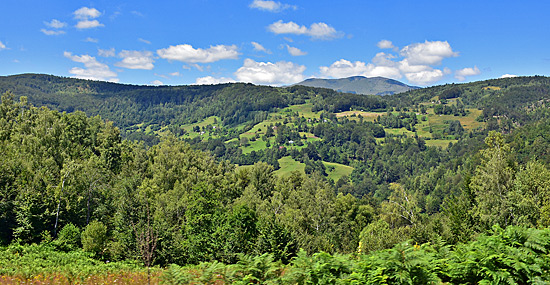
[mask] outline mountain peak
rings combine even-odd
[[[294,85],[301,85],[305,86],[327,88],[335,90],[339,92],[372,95],[389,95],[408,91],[414,89],[418,89],[419,87],[407,85],[399,81],[383,77],[375,77],[353,76],[351,77],[336,79],[325,79],[313,78],[307,79]]]

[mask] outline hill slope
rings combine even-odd
[[[341,79],[320,79],[312,78],[296,84],[297,85],[312,87],[328,88],[340,92],[361,94],[370,95],[389,95],[403,92],[420,88],[415,86],[410,86],[396,80],[380,77],[375,77],[369,78],[361,76],[355,76]]]

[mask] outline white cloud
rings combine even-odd
[[[101,27],[105,26],[98,21],[96,20],[81,20],[83,21],[79,21],[75,27],[78,29],[88,29],[97,27]]]
[[[334,62],[331,66],[327,67],[323,66],[319,68],[323,75],[326,76],[337,78],[356,76],[375,77],[379,76],[396,79],[400,79],[402,76],[399,69],[397,67],[387,66],[378,66],[371,63],[368,64],[364,62],[358,61],[353,62],[344,59]]]
[[[98,43],[99,41],[99,40],[95,38],[88,37],[83,41],[85,42]]]
[[[153,61],[154,63],[153,57],[152,59],[153,53],[150,51],[134,51],[124,50],[119,53],[119,57],[121,57],[122,61],[115,63],[116,66],[131,69],[135,69],[152,70],[154,67]]]
[[[6,44],[3,44],[0,40],[0,50],[6,49],[8,48],[4,45]]]
[[[455,78],[456,78],[461,81],[464,81],[467,76],[472,76],[479,75],[481,72],[476,65],[474,68],[464,68],[456,71],[455,74]]]
[[[96,18],[100,16],[101,16],[101,12],[94,8],[83,7],[73,12],[74,18],[80,20],[84,20]]]
[[[94,8],[82,7],[74,12],[74,18],[78,20],[79,20],[76,26],[74,26],[78,29],[88,29],[97,27],[101,27],[105,26],[102,24],[97,20],[90,20],[101,16],[101,12]]]
[[[377,47],[381,49],[394,49],[395,47],[391,41],[387,40],[382,40],[377,43]]]
[[[98,62],[95,57],[87,55],[80,55],[82,56],[73,55],[69,52],[64,52],[64,56],[70,59],[75,62],[78,62],[84,64],[85,68],[74,67],[69,70],[69,73],[73,74],[76,78],[105,81],[118,82],[117,73],[111,71],[108,65]]]
[[[180,76],[182,75],[178,72],[173,72],[168,74],[171,76]]]
[[[440,80],[444,77],[444,72],[438,69],[433,69],[429,70],[426,70],[418,72],[410,73],[406,73],[405,76],[409,82],[416,84],[425,85],[427,85]]]
[[[268,26],[268,29],[272,32],[276,34],[291,34],[302,35],[307,33],[309,29],[305,26],[301,26],[291,21],[287,23],[285,23],[281,20],[278,21]]]
[[[148,44],[151,44],[151,42],[142,38],[138,38],[138,41]]]
[[[246,59],[242,67],[239,68],[235,73],[235,75],[240,82],[249,82],[257,84],[279,85],[286,84],[290,84],[302,81],[304,77],[303,73],[306,68],[305,66],[296,64],[291,62],[282,61],[274,63],[268,62],[257,62],[251,59]]]
[[[271,51],[268,50],[260,44],[256,42],[252,42],[250,43],[254,46],[254,50],[257,51],[265,52],[266,53],[271,54]]]
[[[165,84],[161,81],[159,80],[153,80],[155,81],[151,81],[150,84],[152,85],[161,86],[159,85],[163,85]]]
[[[307,52],[305,52],[301,50],[298,48],[287,45],[287,51],[293,56],[300,56],[307,55]]]
[[[216,78],[211,76],[205,76],[207,77],[203,77],[197,78],[194,84],[197,85],[209,85],[227,83],[236,82],[234,79],[225,77]]]
[[[51,28],[58,29],[63,28],[67,26],[67,23],[63,22],[60,21],[56,19],[52,19],[52,21],[50,22],[44,22],[45,25]]]
[[[400,50],[400,54],[408,60],[409,64],[414,65],[439,65],[443,59],[451,57],[457,57],[458,53],[453,51],[450,45],[447,41],[430,41],[432,42],[426,40],[424,43],[415,43],[407,46]]]
[[[175,60],[192,63],[209,63],[225,59],[237,59],[239,54],[235,45],[228,46],[222,45],[211,46],[207,49],[195,48],[187,44],[182,44],[184,45],[171,46],[167,48],[157,50],[157,54],[162,58],[169,60]]]
[[[340,59],[329,66],[330,67],[322,66],[321,65],[320,70],[323,75],[326,76],[337,78],[347,77],[359,75],[363,75],[368,69],[368,68],[365,62],[358,61],[354,62],[349,61],[344,59]]]
[[[115,49],[113,48],[111,48],[107,50],[99,49],[98,50],[98,55],[104,57],[113,57],[117,54],[115,54]]]
[[[258,0],[254,0],[248,7],[271,12],[279,12],[283,10],[290,9],[296,10],[298,8],[295,5],[283,4],[280,2],[270,1]]]
[[[66,33],[65,31],[61,30],[53,30],[41,29],[40,31],[46,35],[61,35]]]
[[[343,36],[343,33],[339,32],[338,32],[332,27],[325,23],[319,22],[321,23],[315,23],[310,26],[308,34],[309,35],[315,38],[320,39],[330,39],[339,37]]]
[[[288,34],[303,35],[307,35],[313,38],[318,39],[327,40],[342,37],[344,34],[335,30],[334,28],[325,23],[321,22],[312,24],[309,28],[303,25],[301,26],[296,23],[291,21],[286,23],[280,20],[274,23],[273,23],[268,26],[268,30],[276,34]]]
[[[518,75],[510,74],[505,74],[500,77],[501,78],[511,78],[518,77]]]

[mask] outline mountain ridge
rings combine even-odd
[[[311,87],[326,88],[332,89],[339,92],[346,93],[351,93],[367,95],[390,95],[417,89],[421,88],[416,86],[411,86],[396,80],[383,77],[375,77],[353,76],[351,77],[336,79],[331,79],[311,78],[293,85],[299,85]]]

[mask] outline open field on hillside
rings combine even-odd
[[[377,118],[375,117],[381,116],[385,114],[384,112],[375,112],[355,111],[346,111],[344,112],[336,113],[336,117],[340,118],[341,117],[350,117],[354,115],[356,116],[356,117],[360,115],[367,121],[373,121]]]
[[[350,166],[340,164],[336,163],[324,162],[323,163],[327,169],[328,178],[334,180],[332,181],[337,181],[343,176],[349,176],[352,172],[354,168]],[[333,171],[329,171],[329,167],[334,167]]]

